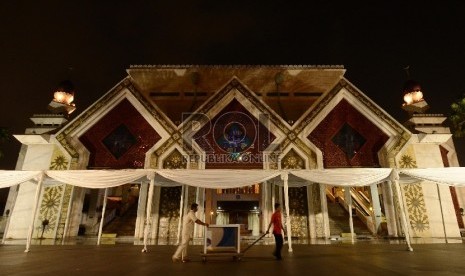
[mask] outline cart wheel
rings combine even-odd
[[[206,261],[206,257],[202,257],[202,262],[205,263]]]
[[[241,257],[236,257],[237,262],[238,261],[241,261]]]

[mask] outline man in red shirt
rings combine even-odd
[[[279,203],[275,203],[274,207],[275,211],[272,215],[270,223],[268,228],[266,232],[268,234],[272,224],[273,226],[273,234],[275,238],[275,245],[276,245],[275,249],[273,253],[277,260],[281,260],[282,258],[281,254],[281,250],[283,246],[283,234],[285,231],[284,227],[283,229],[282,221],[281,208]]]

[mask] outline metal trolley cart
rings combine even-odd
[[[242,256],[240,249],[240,224],[229,224],[227,225],[210,225],[206,230],[204,241],[204,248],[201,254],[203,263],[204,261],[205,263],[208,257],[231,257],[235,260],[240,260]]]

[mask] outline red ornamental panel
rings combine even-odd
[[[259,169],[263,168],[263,152],[271,143],[276,137],[269,132],[267,125],[267,119],[265,115],[260,120],[256,118],[243,106],[236,100],[233,100],[217,115],[213,118],[209,118],[208,123],[201,128],[194,136],[193,139],[205,152],[205,161],[207,169],[224,169],[228,168],[235,169]]]
[[[145,161],[145,154],[155,143],[162,138],[140,114],[129,101],[125,99],[102,118],[83,135],[79,139],[90,152],[90,158],[88,166],[91,168],[109,168],[113,169],[132,168],[143,168]]]
[[[388,136],[345,100],[342,100],[313,131],[307,138],[315,144],[323,153],[324,168],[345,167],[379,167],[379,162],[377,154],[388,139]]]

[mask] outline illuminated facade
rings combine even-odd
[[[63,120],[60,127],[44,133],[32,132],[15,136],[23,145],[16,169],[31,170],[159,168],[172,169],[309,169],[361,167],[418,168],[459,166],[450,130],[442,125],[446,117],[424,113],[424,103],[417,93],[409,94],[405,108],[411,104],[421,104],[421,112],[412,111],[412,118],[404,125],[394,119],[344,77],[345,69],[341,66],[132,66],[124,79],[69,123]],[[243,188],[218,190],[188,187],[156,187],[152,215],[151,239],[167,243],[178,235],[180,210],[187,210],[192,202],[200,203],[199,217],[213,224],[239,223],[244,235],[257,236],[266,229],[274,202],[283,202],[282,188],[271,181]],[[103,191],[61,185],[43,189],[34,237],[58,239],[63,236],[96,235],[101,214]],[[459,209],[465,205],[465,192],[458,188],[438,187],[428,182],[402,186],[403,202],[408,212],[409,227],[412,237],[442,237],[445,229],[448,237],[459,237],[463,222]],[[299,239],[326,238],[348,232],[348,206],[342,189],[315,183],[307,187],[289,189],[292,234]],[[402,236],[391,188],[385,183],[364,188],[354,188],[350,191],[355,207],[352,211],[356,218],[356,234],[363,235]],[[142,238],[147,200],[147,184],[134,183],[111,189],[103,233]],[[33,188],[24,184],[10,191],[6,210],[12,210],[9,224],[5,232],[6,238],[25,238],[32,206]],[[440,194],[445,223],[437,219],[440,211],[437,188]],[[44,220],[48,221],[47,227],[41,227]],[[198,227],[196,236],[203,235]]]

